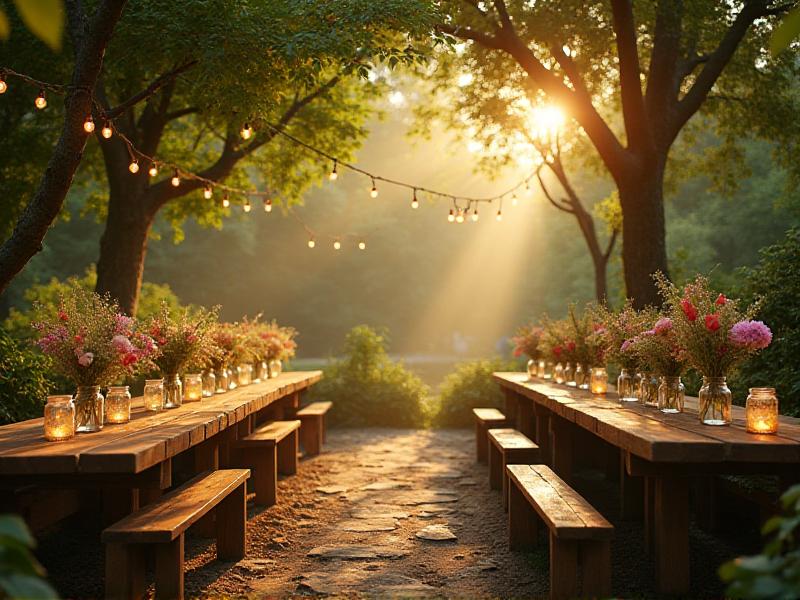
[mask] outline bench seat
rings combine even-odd
[[[103,531],[102,540],[106,545],[106,597],[115,599],[142,598],[146,590],[145,571],[148,546],[154,546],[156,593],[161,598],[183,598],[184,556],[184,535],[186,530],[212,511],[216,514],[217,555],[219,559],[236,561],[244,558],[246,549],[246,482],[250,475],[248,469],[224,469],[201,474],[151,504],[121,520]]]
[[[491,428],[496,428],[503,427],[506,422],[505,416],[502,412],[495,408],[473,408],[472,411],[475,419],[476,437],[476,458],[479,463],[486,463],[488,459],[487,430]]]
[[[605,518],[546,465],[508,465],[506,469],[509,479],[509,541],[512,550],[524,549],[535,545],[539,525],[543,523],[549,529],[550,555],[550,599],[584,597],[608,597],[611,593],[611,542],[615,529]]]
[[[326,437],[326,414],[332,408],[333,403],[329,401],[314,402],[302,408],[296,413],[296,417],[301,420],[301,427],[300,431],[301,441],[304,451],[307,456],[315,456],[319,454]]]
[[[289,421],[274,421],[263,424],[244,438],[237,440],[235,446],[240,449],[243,462],[252,469],[256,504],[271,506],[277,502],[277,474],[292,475],[298,471],[298,430],[302,424],[300,420]]]
[[[491,489],[502,489],[503,507],[507,511],[508,503],[508,478],[506,474],[506,466],[510,464],[536,464],[541,462],[539,446],[523,434],[515,429],[507,428],[489,429],[487,435],[489,446],[489,480]]]

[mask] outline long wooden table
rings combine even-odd
[[[696,398],[687,398],[686,413],[666,414],[636,403],[621,404],[609,394],[608,398],[538,379],[531,381],[526,373],[497,373],[493,376],[505,393],[507,415],[519,430],[536,440],[545,458],[563,478],[570,480],[574,461],[581,458],[580,438],[588,433],[618,449],[622,468],[620,478],[623,500],[642,502],[646,536],[655,556],[657,588],[663,593],[686,593],[689,589],[689,489],[690,477],[708,481],[712,475],[763,473],[780,475],[788,481],[800,479],[800,420],[781,417],[778,435],[747,434],[744,424],[744,409],[734,406],[732,426],[720,427],[702,425],[698,420]]]
[[[118,491],[109,503],[116,508],[115,518],[136,509],[139,503],[138,490],[145,490],[155,495],[172,484],[172,458],[191,450],[197,470],[218,468],[220,462],[225,463],[231,442],[250,432],[258,415],[288,398],[296,409],[301,393],[321,379],[321,371],[306,372],[286,372],[276,378],[249,385],[196,402],[185,403],[179,408],[156,412],[145,411],[139,399],[135,399],[130,422],[126,424],[108,424],[98,433],[80,434],[65,442],[47,442],[43,436],[43,419],[35,419],[0,427],[0,488],[8,490],[28,485],[62,488],[98,487]]]

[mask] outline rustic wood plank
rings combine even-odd
[[[333,402],[327,401],[321,401],[312,403],[302,408],[296,412],[296,417],[298,418],[314,416],[321,416],[327,413],[333,405]]]
[[[157,597],[180,600],[184,599],[184,535],[179,535],[174,541],[155,545],[155,585]]]
[[[291,421],[275,421],[264,424],[247,436],[238,440],[236,444],[241,447],[266,446],[274,446],[295,432],[301,427],[301,420],[293,420]]]
[[[488,430],[487,434],[490,442],[496,446],[502,451],[512,451],[518,449],[538,449],[538,446],[524,434],[516,429],[506,428],[493,429]]]

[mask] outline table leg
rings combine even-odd
[[[682,595],[689,591],[689,482],[688,478],[670,477],[657,477],[654,484],[655,498],[654,519],[656,578],[658,592]]]
[[[552,438],[551,457],[553,470],[566,482],[569,483],[572,477],[573,465],[573,429],[574,425],[560,417],[553,415],[550,420]]]
[[[517,409],[519,402],[519,397],[512,391],[504,389],[505,398],[504,413],[508,427],[515,427],[517,422]]]
[[[645,550],[649,556],[653,556],[655,545],[655,479],[652,477],[644,477],[643,486],[643,499],[644,534]]]
[[[526,436],[532,439],[533,438],[535,431],[533,405],[533,401],[526,398],[519,398],[517,406],[517,429]]]
[[[139,509],[139,492],[138,488],[104,488],[102,491],[102,499],[103,521],[104,525],[108,526],[131,514]]]
[[[620,477],[619,481],[620,487],[620,508],[621,518],[625,520],[639,520],[643,518],[644,510],[644,478],[639,476],[631,476],[628,472],[626,466],[626,453],[620,450],[619,455],[620,468],[619,469]]]
[[[535,416],[535,425],[534,440],[540,448],[540,459],[543,464],[551,464],[550,416],[550,412],[544,407],[539,404],[534,403],[533,407]]]

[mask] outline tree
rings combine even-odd
[[[87,137],[82,124],[92,109],[92,91],[102,70],[104,53],[125,5],[125,0],[102,0],[90,18],[86,15],[79,0],[71,0],[66,3],[74,60],[70,85],[67,89],[64,104],[64,115],[59,139],[51,153],[47,165],[35,191],[18,220],[10,236],[0,247],[0,294],[9,283],[41,247],[42,240],[61,208],[75,173],[80,163]]]
[[[780,132],[778,117],[797,103],[785,86],[797,76],[791,52],[771,60],[765,49],[775,16],[783,13],[790,5],[764,0],[748,0],[737,6],[705,0],[663,0],[634,6],[630,0],[524,2],[453,0],[443,6],[449,16],[438,29],[469,43],[461,59],[481,81],[484,94],[497,94],[502,87],[515,85],[558,104],[581,127],[617,187],[622,210],[623,258],[627,293],[638,306],[660,302],[650,274],[667,269],[663,196],[669,155],[679,135],[686,132],[693,116],[706,113],[723,135],[728,150],[742,134],[776,135],[794,148],[798,130],[792,124]],[[780,148],[782,163],[789,165],[787,152]],[[767,85],[771,94],[760,93]]]

